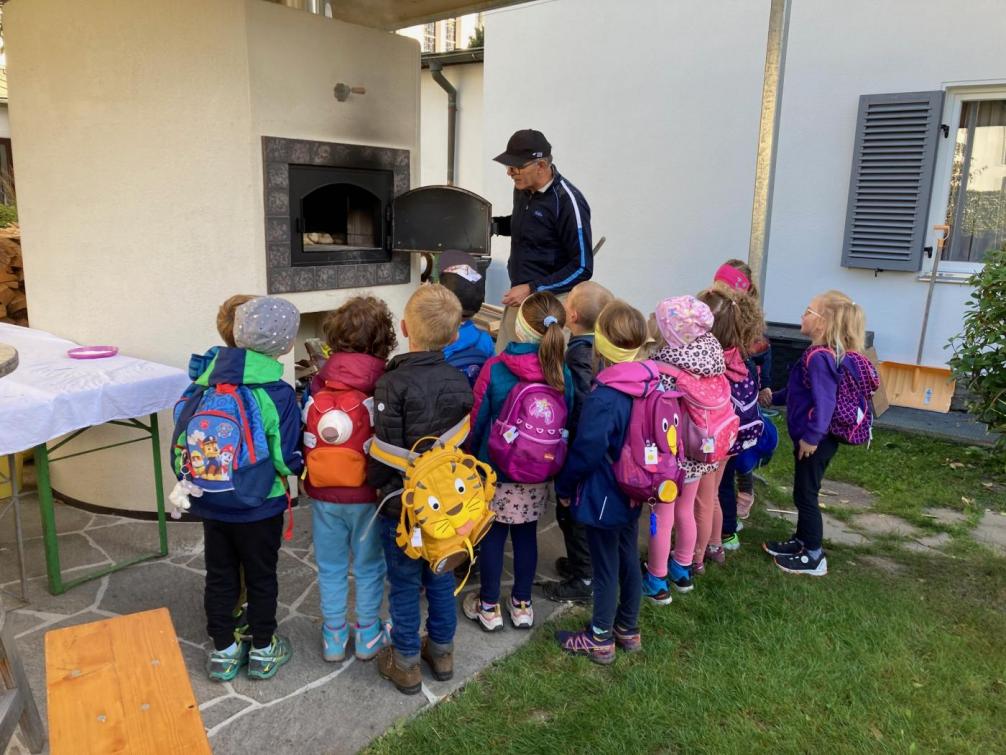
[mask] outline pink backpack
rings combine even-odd
[[[733,406],[730,383],[725,375],[702,377],[665,363],[657,363],[661,371],[675,379],[677,390],[683,394],[683,404],[690,421],[686,427],[684,447],[686,456],[695,461],[710,463],[727,459],[739,433],[739,420]]]
[[[655,361],[618,363],[603,370],[597,377],[597,381],[634,398],[622,449],[618,459],[612,464],[615,477],[620,487],[633,502],[668,503],[675,501],[683,485],[684,433],[688,423],[686,413],[680,403],[682,393],[662,390],[660,383],[660,369]]]
[[[850,351],[845,353],[839,367],[839,380],[834,411],[828,432],[843,442],[853,445],[869,444],[872,439],[873,414],[870,400],[880,385],[878,373],[868,358],[858,352]],[[831,359],[835,359],[835,351],[825,346],[808,348],[804,356],[805,375],[804,379],[805,387],[810,388],[806,370],[813,355],[823,350],[827,352]]]
[[[567,420],[567,409],[563,393],[547,384],[534,382],[518,382],[509,392],[499,415],[490,431],[488,448],[490,459],[501,473],[514,482],[538,483],[553,479],[561,469],[567,454],[568,434],[565,428]]]

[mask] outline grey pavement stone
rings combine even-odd
[[[868,491],[856,485],[825,479],[820,492],[820,502],[825,508],[852,510],[859,510],[872,508],[874,501],[874,495]]]
[[[203,606],[204,578],[186,569],[163,561],[134,566],[111,575],[108,586],[99,608],[118,614],[124,614],[168,606],[176,632],[179,636],[200,645],[206,640],[205,617]]]
[[[208,702],[231,694],[224,684],[212,681],[208,677],[205,671],[208,649],[200,649],[183,642],[179,644],[189,675],[190,680],[197,702],[200,706]]]
[[[876,513],[864,513],[854,516],[851,522],[852,526],[871,535],[895,535],[916,538],[922,534],[920,530],[902,519],[892,515]]]
[[[90,543],[83,534],[63,534],[59,538],[60,564],[63,570],[84,566],[108,563],[107,557]],[[26,569],[29,578],[46,575],[46,568],[42,538],[34,538],[26,541],[24,545]],[[16,548],[12,545],[2,545],[0,549],[0,572],[5,582],[11,577],[16,579],[19,573]]]
[[[57,533],[63,533],[77,531],[87,526],[96,515],[64,504],[57,500],[54,506]],[[22,520],[22,532],[26,539],[41,537],[42,531],[38,500],[37,495],[31,493],[23,496],[21,500]],[[15,543],[15,525],[13,511],[9,511],[0,521],[0,544]]]
[[[71,615],[92,605],[100,587],[102,580],[93,580],[82,584],[61,595],[55,596],[49,593],[47,586],[47,578],[43,576],[29,579],[27,595],[29,603],[26,608],[32,611],[56,614]],[[19,594],[20,584],[17,580],[4,584],[4,589],[15,594]],[[18,601],[12,600],[4,603],[9,609],[21,606]],[[64,571],[64,578],[72,578],[75,571]],[[4,577],[17,576],[5,574]]]
[[[280,576],[279,581],[279,601],[289,606],[304,594],[312,584],[316,584],[318,576],[316,571],[304,562],[281,550],[279,554],[278,572]]]
[[[947,554],[942,551],[914,540],[905,543],[903,546],[906,550],[916,553],[920,553],[927,556],[948,558]]]
[[[922,513],[926,516],[941,524],[948,525],[961,524],[967,522],[967,515],[961,511],[942,507],[925,509]]]
[[[975,540],[989,546],[999,554],[1006,555],[1006,514],[987,510],[983,515],[978,526],[973,532]]]
[[[837,519],[826,514],[822,514],[822,518],[824,530],[824,540],[833,544],[844,545],[861,545],[869,542],[868,538],[852,530],[844,523]]]
[[[169,520],[168,527],[169,557],[173,563],[187,563],[197,556],[201,556],[203,549],[203,540],[202,527],[201,523],[173,522]]]
[[[210,729],[252,705],[249,701],[233,696],[228,696],[220,699],[208,707],[200,711],[205,729]],[[217,752],[221,752],[218,748]],[[246,741],[246,748],[248,744]]]
[[[950,542],[954,538],[948,533],[943,532],[917,538],[916,542],[928,548],[940,548]]]
[[[347,661],[344,668],[329,668],[336,676],[327,683],[262,708],[254,709],[212,734],[211,745],[217,755],[247,752],[249,742],[254,742],[256,751],[279,753],[324,753],[334,755],[356,752],[402,717],[412,715],[429,704],[424,694],[402,695],[388,682],[378,676],[376,664]],[[295,726],[292,721],[310,721],[310,726]],[[275,679],[261,684],[268,685],[279,681],[285,667]]]
[[[101,551],[116,563],[145,554],[157,552],[159,548],[159,539],[157,523],[153,521],[132,520],[127,522],[87,529],[85,533]]]

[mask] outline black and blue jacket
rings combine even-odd
[[[529,284],[534,291],[566,292],[580,282],[591,279],[593,270],[592,241],[589,206],[580,191],[563,177],[553,166],[553,182],[544,192],[515,190],[512,215],[493,218],[498,234],[511,236],[511,247],[508,268],[511,285]]]

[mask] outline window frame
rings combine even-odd
[[[950,184],[953,171],[953,161],[956,142],[956,130],[964,103],[974,101],[1006,99],[1006,80],[979,85],[970,84],[949,86],[945,88],[944,108],[941,123],[949,125],[950,134],[942,139],[937,151],[932,193],[930,200],[930,227],[945,223],[950,199]],[[937,279],[938,283],[966,283],[972,275],[983,270],[984,262],[972,262],[941,260]],[[923,256],[923,266],[917,278],[927,281],[931,278],[935,256]],[[933,235],[933,246],[935,250],[935,231],[929,230]]]

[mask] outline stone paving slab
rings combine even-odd
[[[830,515],[822,512],[822,517],[824,536],[824,541],[831,544],[856,546],[865,544],[869,542],[868,538],[857,532],[850,529],[845,523]],[[797,511],[793,509],[774,508],[770,513],[774,516],[789,521],[795,527],[797,519]]]
[[[901,518],[891,515],[876,513],[863,513],[853,517],[851,521],[852,526],[870,535],[896,535],[906,537],[917,538],[923,534],[920,530]]]
[[[941,507],[925,509],[922,513],[925,516],[932,519],[940,524],[947,525],[953,525],[965,523],[968,517],[964,512],[957,510]]]
[[[820,503],[826,508],[849,510],[861,510],[873,508],[875,496],[863,488],[852,484],[830,480],[825,480],[822,485],[819,498]]]
[[[305,508],[298,508],[293,541],[283,543],[280,558],[280,631],[291,637],[295,657],[272,681],[254,682],[243,676],[228,684],[211,683],[205,676],[207,641],[203,608],[202,529],[200,523],[169,522],[170,558],[140,564],[76,587],[62,596],[50,596],[46,589],[41,539],[34,537],[25,544],[32,577],[28,584],[29,605],[21,607],[14,596],[0,593],[24,659],[26,670],[44,717],[45,692],[43,644],[46,630],[164,606],[169,607],[183,656],[216,754],[245,753],[252,741],[257,751],[279,754],[289,752],[354,752],[402,718],[431,705],[459,688],[488,664],[514,651],[531,635],[508,626],[502,633],[486,634],[462,615],[458,600],[458,629],[455,641],[455,679],[437,683],[424,666],[423,694],[405,697],[377,675],[376,665],[352,659],[334,665],[321,660],[319,594],[311,544],[311,519]],[[100,562],[121,558],[156,542],[156,523],[85,513],[60,505],[60,543],[66,577]],[[563,552],[560,533],[550,512],[540,528],[538,581],[556,578],[553,560]],[[13,550],[0,546],[4,590],[17,592],[16,567],[8,571]],[[535,586],[536,623],[544,622],[558,607],[543,598]],[[25,524],[38,521],[37,500],[25,502]],[[504,585],[512,584],[512,556],[508,551],[504,571]],[[464,591],[478,589],[478,577],[472,577]],[[14,526],[0,520],[0,535]]]
[[[1006,555],[1006,514],[997,512],[986,511],[983,515],[977,528],[973,531],[973,535],[976,540],[988,546],[1001,555]]]

